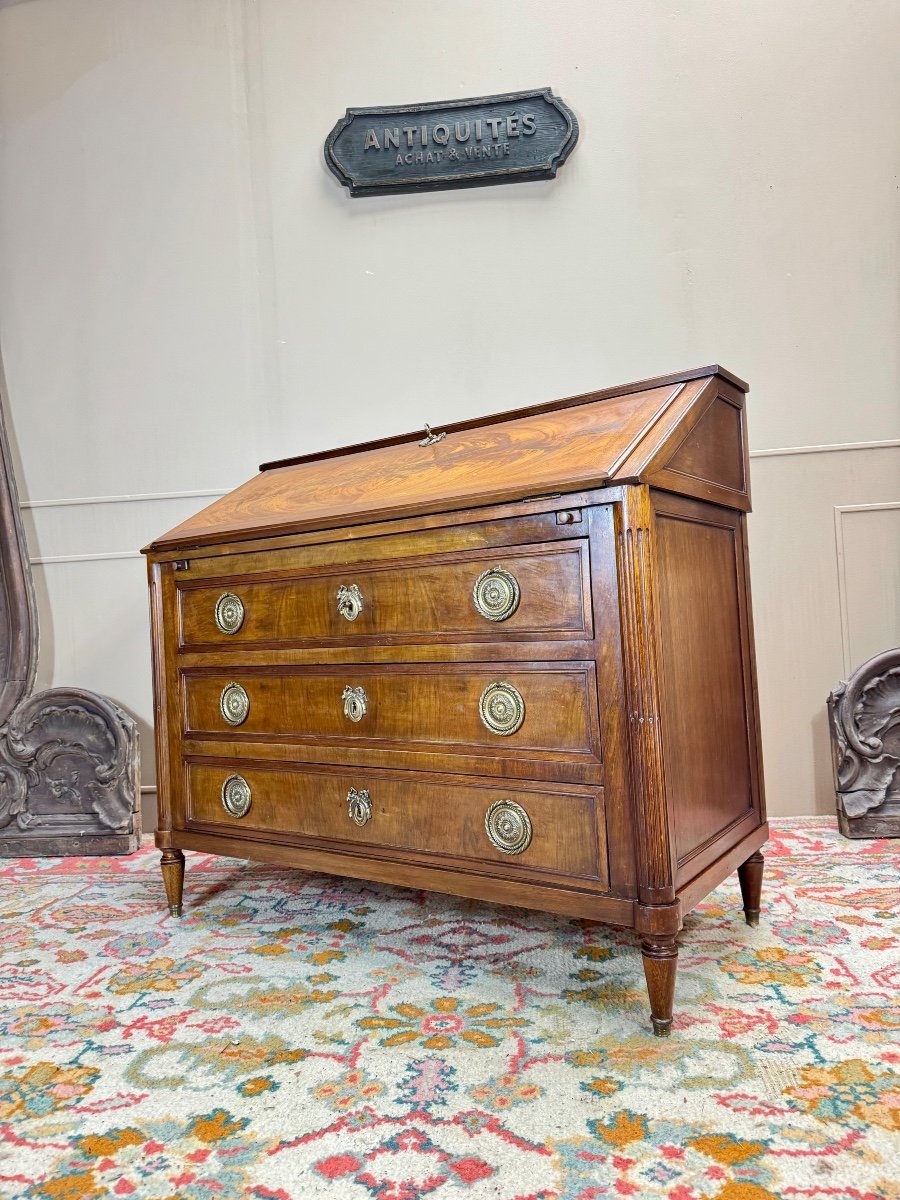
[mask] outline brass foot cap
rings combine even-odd
[[[182,917],[182,904],[169,904],[169,912],[171,916],[176,917]]]
[[[752,927],[758,927],[759,924],[760,914],[759,910],[745,910],[745,918],[748,925]]]
[[[654,1034],[658,1037],[662,1037],[669,1036],[671,1032],[672,1018],[664,1019],[651,1016],[652,1025]]]

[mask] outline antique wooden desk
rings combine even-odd
[[[765,826],[745,534],[749,506],[743,382],[714,366],[429,431],[277,463],[149,546],[162,869],[171,913],[181,915],[184,849],[214,852],[591,918],[635,929],[641,943],[654,1030],[665,1034],[671,1025],[678,933],[686,912],[737,868],[748,922],[758,921]]]

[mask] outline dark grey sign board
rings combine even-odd
[[[553,178],[576,144],[579,128],[574,114],[562,100],[548,88],[500,95],[411,105],[348,109],[326,139],[325,158],[329,167],[352,196],[398,193],[476,186]]]

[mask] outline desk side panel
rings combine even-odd
[[[758,726],[748,588],[744,548],[744,515],[733,510],[654,492],[658,606],[660,699],[668,811],[675,844],[676,886],[681,886],[763,822],[758,746]]]

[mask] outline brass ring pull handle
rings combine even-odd
[[[359,587],[355,584],[340,586],[337,593],[337,608],[339,615],[350,621],[355,621],[363,610],[363,597]]]
[[[525,809],[514,801],[503,800],[493,803],[488,809],[485,816],[485,829],[488,837],[494,847],[505,854],[516,855],[525,851],[531,843],[533,832],[531,821]]]
[[[216,602],[214,612],[215,623],[221,632],[231,635],[237,633],[243,623],[245,615],[245,608],[239,597],[232,592],[224,592]]]
[[[358,790],[351,787],[347,793],[348,816],[357,826],[363,826],[372,818],[372,803],[367,789]]]
[[[222,802],[225,809],[232,817],[241,818],[245,816],[250,807],[252,796],[250,787],[246,780],[239,774],[233,774],[224,781],[221,794]]]
[[[514,575],[498,565],[487,570],[480,575],[473,586],[473,600],[478,613],[488,620],[498,622],[508,619],[517,609],[520,599],[520,587]]]
[[[505,682],[494,682],[485,689],[480,697],[479,709],[482,722],[488,730],[501,736],[508,736],[517,732],[524,722],[525,716],[525,704],[522,696],[514,686]]]
[[[368,707],[368,699],[364,690],[361,686],[357,687],[348,686],[344,688],[342,695],[344,715],[353,722],[359,722],[366,715]]]
[[[248,693],[238,682],[230,682],[222,691],[220,697],[220,710],[223,718],[230,726],[240,726],[246,719],[249,712],[250,703]]]

